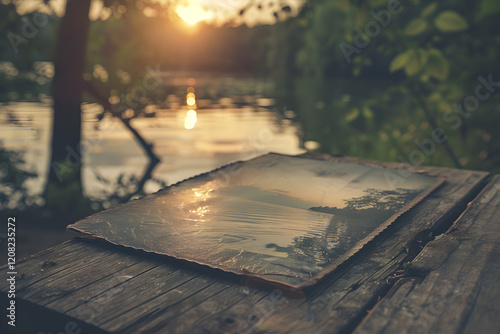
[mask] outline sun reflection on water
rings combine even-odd
[[[193,129],[197,121],[197,114],[195,110],[188,110],[187,115],[186,114],[184,125],[185,129]]]
[[[194,93],[188,93],[186,97],[186,102],[189,107],[194,108],[195,108],[196,104],[196,100],[195,95]]]
[[[184,124],[185,129],[193,129],[197,121],[197,113],[194,109],[196,108],[196,97],[194,93],[195,90],[194,87],[189,87],[187,90],[186,100],[186,104],[189,109],[187,112],[185,119]]]

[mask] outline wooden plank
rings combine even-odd
[[[110,253],[101,251],[92,256],[92,260],[76,268],[72,267],[71,270],[65,270],[59,271],[57,275],[53,275],[45,279],[39,281],[26,287],[18,293],[18,296],[37,304],[41,305],[45,305],[55,301],[61,297],[72,293],[77,290],[88,286],[99,278],[106,277],[118,272],[144,260],[136,257],[135,258],[118,253]],[[116,280],[125,280],[126,278],[115,276]]]
[[[75,244],[73,240],[69,240],[62,243],[43,250],[34,254],[33,254],[21,259],[16,259],[16,266],[20,266],[29,261],[31,261],[34,259],[38,259],[38,258],[46,256],[56,251],[58,251],[62,250],[62,248],[68,247]],[[7,270],[8,264],[3,264],[5,265],[0,266],[0,273],[5,271],[9,271]]]
[[[89,319],[86,313],[90,305],[98,305],[93,314],[94,319],[88,322],[108,330],[131,333],[138,332],[158,333],[173,332],[247,332],[253,329],[262,332],[309,332],[314,327],[319,332],[335,333],[353,329],[376,302],[378,297],[386,294],[395,281],[388,278],[394,275],[404,263],[414,259],[427,241],[430,233],[438,234],[450,225],[484,184],[487,173],[438,168],[420,168],[419,172],[445,177],[447,181],[443,186],[403,216],[369,246],[320,284],[306,291],[307,301],[286,296],[282,299],[272,299],[270,291],[248,288],[233,281],[222,279],[210,271],[188,268],[179,263],[166,262],[156,267],[162,261],[152,260],[145,254],[134,252],[139,258],[144,258],[144,267],[128,276],[134,276],[124,282],[113,282],[112,270],[96,277],[90,284],[78,288],[79,282],[68,285],[72,291],[50,302],[47,306],[51,309],[85,321]],[[79,272],[83,275],[88,268],[72,271],[70,263],[58,262],[65,266],[62,270],[55,266],[46,268],[43,279],[59,273],[75,278]],[[81,246],[84,242],[80,240],[73,245],[76,258],[93,248],[95,252],[108,252],[94,245]],[[336,160],[385,166],[396,164],[363,161],[353,158],[328,158]],[[46,257],[35,257],[32,263],[37,266],[32,271],[38,272]],[[27,275],[25,286],[40,282],[38,274],[34,276]],[[130,252],[118,247],[109,248],[122,257],[130,256]],[[179,287],[182,294],[174,292]],[[104,267],[106,262],[102,261],[100,267]],[[282,304],[272,300],[282,300]],[[87,291],[91,299],[86,298]]]
[[[123,331],[123,333],[138,333],[146,332],[150,333],[165,332],[194,333],[198,323],[213,318],[218,318],[213,316],[223,312],[228,312],[231,308],[243,299],[249,298],[256,302],[270,293],[256,289],[251,289],[243,287],[237,284],[226,283],[222,282],[221,284],[215,284],[203,290],[203,293],[199,293],[193,298],[189,298],[173,308],[165,309],[159,316],[154,318],[150,317],[145,321],[138,321],[133,323],[130,327]],[[238,325],[240,319],[236,316],[223,318],[223,322],[229,326]],[[221,285],[224,286],[221,290]]]
[[[180,287],[184,290],[176,289],[175,293],[180,296],[185,293],[184,299],[176,300],[175,303],[169,300],[169,295],[175,292],[170,292],[162,295],[156,300],[154,312],[143,312],[139,313],[134,310],[129,311],[123,318],[130,318],[130,322],[125,326],[123,326],[123,321],[120,323],[115,319],[104,327],[109,328],[113,328],[116,332],[123,333],[132,333],[155,332],[162,330],[175,317],[202,303],[227,290],[229,286],[227,282],[216,282],[205,287],[199,284],[194,285],[194,289],[187,284]],[[189,282],[191,285],[195,284],[194,280]]]
[[[83,304],[88,304],[95,308],[100,308],[100,304],[92,305],[91,300],[93,300],[99,296],[100,296],[99,301],[107,300],[107,296],[113,295],[117,288],[121,289],[119,285],[124,282],[136,276],[143,275],[148,271],[158,266],[159,264],[148,261],[142,261],[133,264],[123,269],[116,271],[116,266],[109,266],[112,268],[102,275],[97,276],[89,282],[84,285],[79,286],[72,284],[75,288],[72,292],[64,295],[62,297],[47,303],[43,302],[46,307],[56,310],[65,310],[66,313]]]
[[[69,241],[65,242],[40,252],[27,257],[23,259],[16,259],[15,268],[16,266],[16,271],[21,272],[26,275],[26,270],[30,270],[27,268],[30,268],[42,258],[49,256],[55,252],[61,252],[66,247],[69,251],[66,253],[70,253],[72,248],[70,246],[74,246],[74,240]],[[0,267],[0,275],[6,275],[10,271],[7,264]],[[0,281],[0,292],[6,287],[6,282]]]
[[[116,318],[124,322],[128,322],[126,318],[121,316],[131,310],[136,309],[139,315],[148,310],[152,309],[155,302],[155,298],[162,294],[171,291],[175,292],[169,295],[172,301],[179,297],[175,290],[183,291],[180,286],[196,278],[197,274],[189,271],[185,271],[173,266],[163,265],[148,271],[143,275],[136,276],[112,288],[116,292],[111,294],[98,295],[91,299],[85,304],[80,305],[66,314],[78,318],[84,317],[88,312],[89,305],[100,305],[99,309],[95,312],[92,319],[82,319],[94,325],[100,326]]]
[[[246,297],[239,300],[231,305],[225,305],[216,312],[203,318],[199,319],[190,326],[192,327],[187,326],[186,333],[200,334],[203,333],[248,333],[260,321],[267,311],[267,309],[261,309],[261,307],[269,302],[274,305],[274,297],[271,299],[271,293],[260,291],[254,291]],[[181,321],[181,319],[177,319],[177,324],[186,325],[185,321]]]
[[[142,321],[153,318],[158,315],[161,315],[162,310],[178,307],[179,304],[186,300],[190,300],[194,303],[196,299],[195,296],[215,283],[214,281],[203,277],[186,278],[186,279],[175,280],[164,286],[161,290],[157,290],[154,296],[147,291],[144,295],[144,302],[133,308],[129,309],[118,317],[108,317],[104,319],[104,322],[100,323],[100,327],[112,332],[124,332],[120,328],[127,327],[137,321]],[[217,288],[220,289],[219,285]]]
[[[16,301],[16,326],[14,327],[7,324],[7,321],[0,321],[0,333],[5,334],[30,334],[34,333],[41,334],[48,334],[75,333],[85,334],[89,333],[96,334],[110,334],[99,328],[88,324],[76,319],[72,318],[59,313],[29,302],[19,298]],[[6,305],[10,302],[6,294],[0,293],[0,305]]]
[[[382,300],[360,326],[356,329],[355,333],[391,333],[395,332],[422,333],[500,333],[500,306],[498,302],[500,294],[500,222],[498,218],[500,214],[500,177],[496,176],[466,211],[441,238],[430,242],[412,263],[407,276],[415,275],[418,279],[406,277],[398,282],[387,297]]]
[[[19,264],[16,264],[16,270],[18,273],[16,281],[17,292],[21,292],[25,287],[57,274],[66,270],[79,270],[80,266],[91,261],[96,254],[92,247],[87,244],[72,240],[55,247],[49,253],[42,252],[40,256],[30,257],[27,261],[23,261]],[[7,284],[3,279],[0,283],[0,291],[6,291]],[[0,274],[7,274],[7,269],[3,268]]]

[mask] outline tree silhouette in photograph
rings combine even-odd
[[[309,234],[295,238],[292,246],[287,248],[288,257],[322,266],[326,266],[334,259],[349,251],[357,242],[408,204],[420,193],[420,189],[411,189],[400,188],[393,190],[365,189],[365,195],[345,200],[345,206],[341,208],[335,207],[313,207],[309,210],[333,215],[328,226],[324,230],[321,236]]]
[[[346,200],[346,206],[342,208],[332,207],[313,207],[309,209],[314,211],[338,215],[339,216],[348,217],[353,215],[358,216],[361,214],[364,215],[371,213],[376,213],[393,214],[410,202],[418,195],[419,191],[418,189],[397,188],[393,190],[365,189],[366,195],[359,197]]]

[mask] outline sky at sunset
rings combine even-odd
[[[254,0],[149,0],[153,4],[172,5],[173,16],[179,17],[189,25],[194,25],[202,21],[212,24],[218,25],[223,24],[230,20],[235,24],[245,24],[251,26],[258,24],[270,24],[276,22],[273,13],[280,10],[285,5],[290,6],[292,14],[298,12],[304,0],[297,0],[277,1],[265,3],[260,11],[257,6],[247,6],[251,3],[259,4],[261,3]],[[47,6],[43,0],[15,0],[19,14],[24,14],[35,11],[43,12],[48,14],[55,13],[59,16],[63,16],[66,0],[51,0]],[[90,15],[92,20],[109,18],[112,14],[109,9],[103,8],[103,4],[102,0],[92,0]],[[146,16],[156,16],[160,14],[150,7],[144,6],[143,11]],[[239,17],[238,13],[244,7],[248,7],[243,17]],[[121,6],[117,12],[126,12],[125,6]],[[8,3],[10,0],[2,0],[3,3]]]

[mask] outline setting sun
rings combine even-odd
[[[192,4],[192,3],[186,6],[181,6],[176,9],[177,15],[187,23],[190,25],[194,25],[199,22],[211,18],[211,13],[202,8],[199,4]]]

